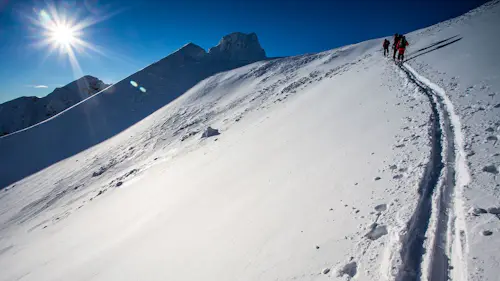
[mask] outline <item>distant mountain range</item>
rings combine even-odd
[[[0,136],[9,134],[16,131],[26,128],[43,121],[51,117],[87,98],[95,94],[109,86],[102,81],[95,77],[87,75],[60,88],[56,88],[53,92],[46,96],[41,98],[35,97],[22,97],[0,104]]]

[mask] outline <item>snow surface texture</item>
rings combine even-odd
[[[119,133],[143,119],[179,96],[200,81],[216,73],[241,66],[257,60],[262,60],[266,58],[259,44],[255,34],[248,34],[236,33],[224,37],[216,48],[220,52],[207,53],[200,47],[190,43],[163,59],[130,76],[86,100],[61,113],[65,117],[51,119],[27,131],[19,131],[8,136],[0,139],[0,154],[2,158],[0,165],[0,188],[36,172],[46,167],[91,147]]]
[[[373,40],[321,53],[258,62],[208,77],[195,85],[177,99],[105,141],[10,185],[0,192],[0,280],[352,280],[497,280],[498,274],[498,186],[498,158],[495,137],[499,128],[497,108],[499,91],[498,58],[481,59],[494,51],[493,46],[468,54],[469,47],[493,36],[499,20],[500,3],[493,2],[458,18],[409,34],[410,47],[408,61],[400,67],[383,57],[380,47],[381,40]],[[40,135],[52,122],[68,123],[74,107],[48,122],[15,135],[18,143],[0,142],[1,153]],[[471,98],[460,89],[464,82],[479,83],[477,79],[485,79]],[[204,57],[208,54],[191,44],[189,51],[191,57]],[[202,138],[208,127],[217,129],[219,135]],[[45,152],[35,150],[29,159],[44,158]],[[440,48],[456,34],[457,41]],[[9,172],[22,166],[3,166]],[[147,73],[146,68],[134,75],[141,77]],[[131,95],[138,90],[133,86],[129,90]],[[476,112],[467,107],[477,104]],[[20,163],[29,158],[21,155]]]
[[[479,214],[467,213],[468,209],[481,208],[487,209],[500,206],[500,180],[494,169],[487,168],[500,166],[500,156],[497,140],[500,133],[500,78],[499,73],[500,57],[497,50],[498,36],[492,35],[497,33],[500,22],[500,1],[493,1],[458,18],[424,29],[412,33],[407,36],[412,46],[409,50],[407,64],[412,71],[428,79],[427,83],[445,93],[443,102],[448,109],[455,134],[455,190],[452,205],[454,214],[451,223],[455,233],[449,233],[455,245],[450,245],[450,258],[453,268],[450,278],[454,280],[498,280],[500,264],[500,217],[492,213]],[[487,237],[483,236],[483,231],[491,231],[492,235]]]
[[[109,86],[96,78],[88,75],[74,81],[63,87],[57,88],[51,93],[43,98],[33,97],[22,97],[0,104],[0,136],[8,134],[28,127],[34,125],[55,115],[81,101],[95,94]]]

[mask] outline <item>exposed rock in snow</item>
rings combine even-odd
[[[330,272],[330,268],[325,268],[322,270],[322,274],[328,274]]]
[[[377,181],[381,179],[381,177],[378,177],[378,176],[373,179],[376,181]]]
[[[203,133],[201,137],[202,138],[206,138],[219,135],[220,134],[218,130],[210,127],[210,125]]]

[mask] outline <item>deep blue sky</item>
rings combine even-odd
[[[70,0],[53,2],[60,12],[76,18],[112,16],[84,30],[83,39],[101,49],[104,54],[99,54],[92,51],[77,55],[83,74],[90,74],[108,82],[115,82],[164,57],[188,42],[192,42],[206,49],[216,44],[223,35],[236,31],[257,33],[260,41],[268,56],[285,56],[325,50],[378,37],[388,36],[396,32],[406,33],[459,15],[486,2],[482,0],[305,0],[249,0],[245,1],[227,0],[198,1],[194,0],[160,1],[134,0]],[[0,86],[0,103],[21,96],[43,96],[51,92],[55,87],[65,85],[76,78],[66,57],[53,54],[47,57],[47,48],[35,48],[36,36],[40,37],[41,30],[34,27],[26,17],[36,17],[34,9],[43,10],[49,2],[30,0],[0,0]],[[48,88],[35,88],[34,85],[44,85]]]

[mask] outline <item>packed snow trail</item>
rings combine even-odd
[[[454,114],[452,105],[447,98],[445,91],[418,74],[408,65],[404,64],[399,66],[411,82],[418,86],[421,92],[427,96],[432,109],[430,137],[432,143],[431,158],[428,164],[419,189],[420,198],[414,214],[408,225],[408,231],[404,239],[401,253],[402,261],[402,269],[398,274],[396,280],[404,281],[409,280],[423,280],[422,276],[427,276],[428,280],[445,281],[449,279],[449,269],[455,267],[450,262],[450,251],[453,247],[454,231],[454,199],[456,156],[456,145],[462,147],[460,138],[456,138],[456,130],[460,130],[459,118]],[[435,226],[432,226],[431,218],[434,212]],[[425,246],[426,237],[432,241]],[[460,257],[458,262],[464,260]],[[426,254],[428,259],[424,261]],[[427,273],[421,271],[427,269]]]

